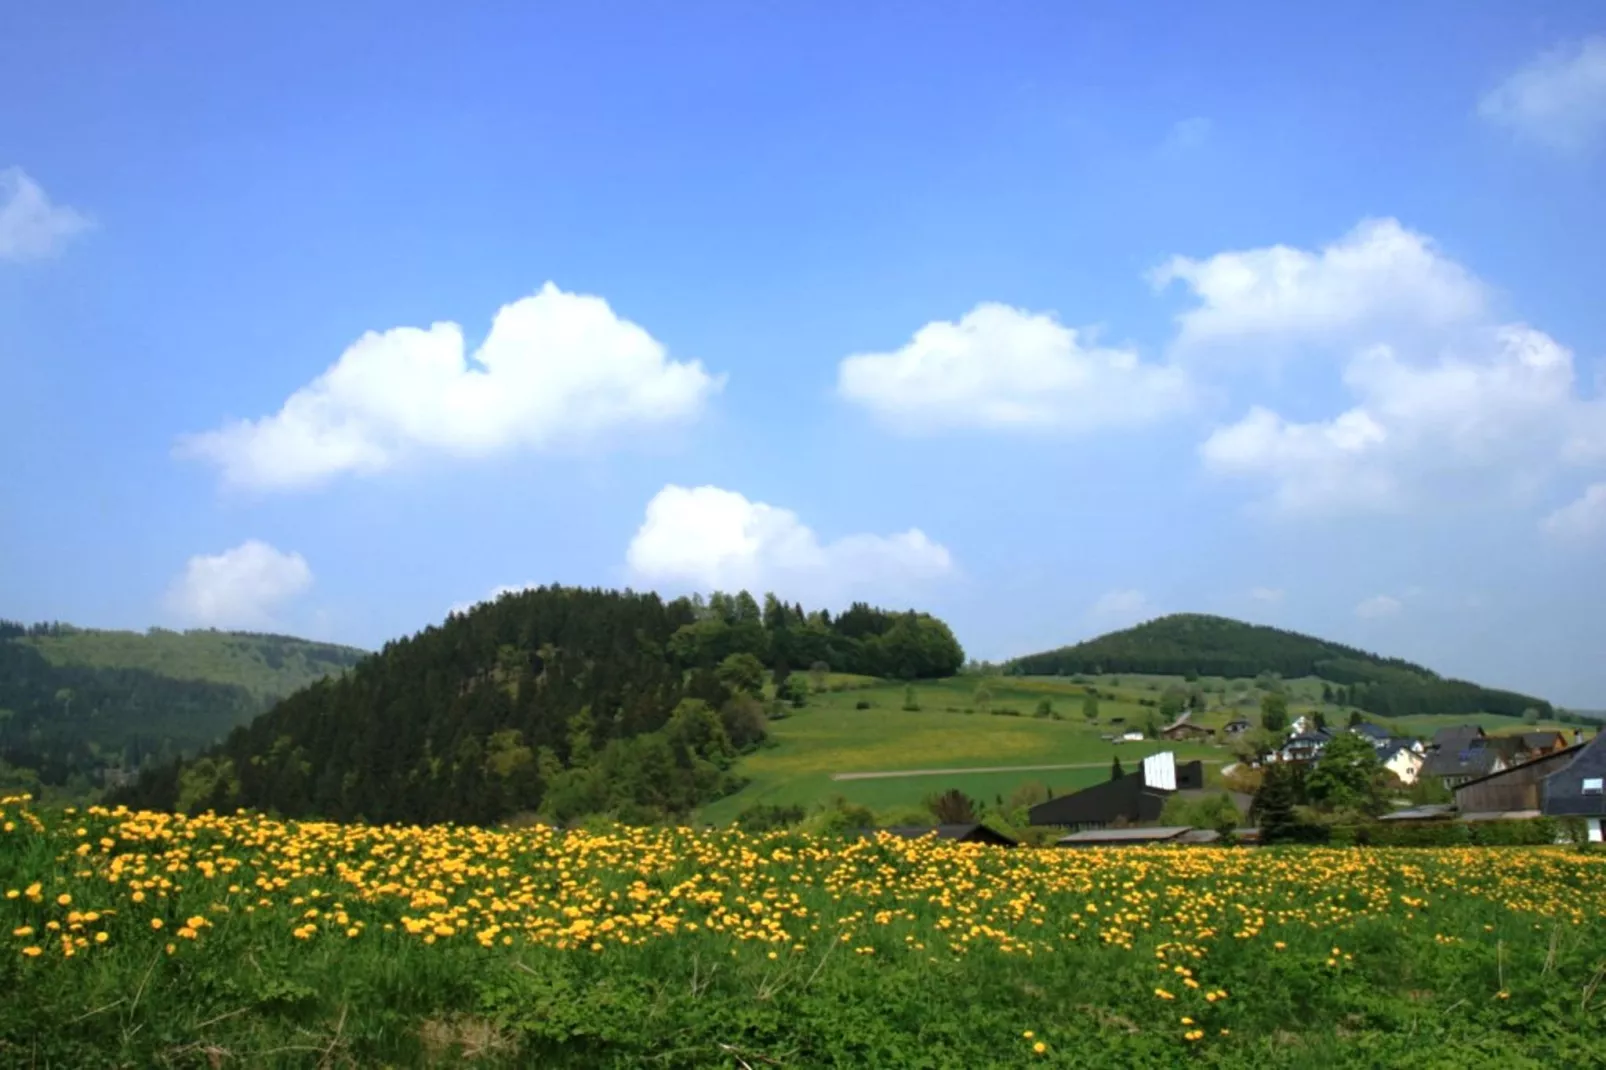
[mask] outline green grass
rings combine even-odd
[[[1606,856],[1559,848],[1010,850],[936,843],[611,827],[584,831],[342,826],[233,817],[31,811],[0,801],[0,1065],[23,1067],[548,1067],[602,1070],[737,1068],[1173,1068],[1580,1067],[1604,1065]]]
[[[905,686],[886,683],[810,696],[810,705],[770,725],[771,744],[742,760],[737,771],[752,780],[741,792],[704,807],[698,819],[723,824],[755,803],[815,805],[835,795],[880,811],[919,805],[927,796],[955,787],[988,804],[1030,781],[1040,781],[1060,791],[1083,787],[1107,777],[1110,759],[1118,754],[1129,771],[1146,755],[1169,749],[1182,758],[1231,759],[1225,747],[1155,741],[1114,745],[1100,735],[1122,731],[1150,712],[1133,701],[1101,701],[1099,721],[1089,724],[1081,715],[1084,687],[1059,679],[986,679],[993,709],[1016,708],[1021,716],[962,712],[975,707],[978,678],[960,677],[914,684],[917,711],[905,711]],[[835,773],[1094,763],[1091,769],[966,774],[841,781],[830,779]],[[1062,720],[1031,716],[1044,698],[1050,700]],[[854,708],[862,700],[873,704],[868,710]],[[1125,718],[1125,724],[1111,725],[1112,717]]]

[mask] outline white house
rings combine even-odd
[[[1377,751],[1380,762],[1384,769],[1395,775],[1404,784],[1409,785],[1414,784],[1425,761],[1423,755],[1411,747],[1408,741],[1398,740],[1391,740],[1386,743],[1378,745]]]

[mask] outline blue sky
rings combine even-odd
[[[0,616],[119,627],[214,625],[269,628],[375,646],[504,586],[556,582],[680,591],[745,584],[832,606],[857,598],[929,608],[950,620],[971,655],[998,658],[1061,644],[1170,610],[1217,612],[1309,631],[1579,706],[1606,706],[1606,305],[1606,20],[1597,4],[1131,5],[835,4],[787,13],[744,5],[377,5],[23,4],[0,14],[0,63],[14,86],[0,128]]]

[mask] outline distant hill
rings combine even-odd
[[[760,743],[767,733],[766,682],[823,663],[835,670],[906,679],[953,675],[964,654],[945,624],[928,615],[855,606],[836,617],[743,593],[665,602],[651,594],[549,587],[505,595],[385,647],[346,675],[299,691],[194,760],[152,770],[112,798],[130,805],[186,809],[252,807],[287,815],[380,821],[488,823],[526,810],[561,820],[604,811],[631,821],[681,817],[738,786],[730,768],[739,752]]]
[[[184,632],[153,629],[146,633],[84,629],[58,623],[28,626],[0,620],[0,762],[9,768],[7,780],[88,789],[109,769],[127,769],[197,751],[295,691],[325,677],[351,669],[366,653],[354,648],[282,636],[200,630]]]
[[[1518,717],[1531,708],[1542,718],[1555,715],[1550,703],[1535,697],[1441,677],[1429,669],[1398,658],[1386,658],[1351,647],[1294,632],[1210,615],[1176,613],[1067,647],[1018,658],[1006,665],[1006,672],[1021,675],[1136,673],[1247,678],[1270,672],[1286,678],[1314,676],[1339,686],[1341,702],[1385,717],[1419,714],[1486,712]]]

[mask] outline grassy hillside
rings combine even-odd
[[[1441,677],[1427,668],[1396,658],[1388,658],[1299,633],[1207,615],[1177,613],[1074,645],[1017,659],[1006,666],[1009,672],[1021,675],[1063,675],[1112,673],[1251,678],[1268,672],[1287,678],[1314,677],[1343,689],[1339,700],[1378,716],[1393,717],[1427,714],[1466,714],[1482,712],[1520,717],[1529,711],[1542,718],[1556,713],[1544,699]]]
[[[832,677],[829,691],[811,696],[808,706],[770,724],[769,744],[741,760],[736,770],[751,782],[737,793],[701,809],[700,819],[722,824],[756,803],[813,805],[836,795],[879,811],[918,806],[927,796],[955,787],[981,802],[993,803],[1027,782],[1040,781],[1062,793],[1108,778],[1111,759],[1118,754],[1128,770],[1149,754],[1168,749],[1185,759],[1231,760],[1226,747],[1155,742],[1112,744],[1101,737],[1137,725],[1151,709],[1140,704],[1146,688],[1099,682],[1091,686],[1102,696],[1096,721],[1085,720],[1081,707],[1090,687],[1059,679],[980,678],[967,676],[908,684],[857,680],[850,690],[841,678]],[[1009,771],[948,773],[835,780],[837,774],[977,769],[1014,766]],[[1046,700],[1059,718],[1032,716]],[[1076,764],[1086,768],[1041,770],[1021,767]],[[907,690],[911,688],[918,710],[904,710]]]
[[[202,681],[242,687],[258,699],[269,700],[284,697],[318,680],[354,666],[367,653],[357,648],[278,635],[205,630],[175,631],[153,628],[146,632],[99,630],[59,626],[14,640],[33,647],[52,665],[105,669],[134,669],[173,679]]]

